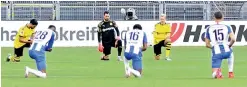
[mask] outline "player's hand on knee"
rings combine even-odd
[[[167,39],[166,38],[165,43],[167,43],[171,42],[171,39]]]

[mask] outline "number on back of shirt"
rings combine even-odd
[[[215,34],[215,40],[218,41],[223,41],[224,40],[224,36],[223,29],[217,29],[212,32]]]
[[[130,32],[130,40],[134,40],[135,41],[139,39],[139,34],[141,33],[137,32]]]
[[[47,31],[36,31],[35,35],[35,39],[41,40],[45,39],[48,33]]]

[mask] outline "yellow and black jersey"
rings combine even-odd
[[[156,24],[155,25],[155,29],[153,33],[154,40],[154,44],[158,44],[160,41],[165,40],[169,32],[170,33],[171,32],[171,28],[169,23],[161,24],[160,22]]]
[[[35,29],[28,28],[25,24],[25,26],[22,26],[18,31],[16,36],[15,37],[14,44],[14,48],[19,48],[25,45],[27,43],[24,43],[20,42],[20,37],[22,37],[26,40],[29,40],[32,36],[34,33]]]

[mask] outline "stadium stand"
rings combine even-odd
[[[34,18],[45,21],[56,20],[102,20],[102,13],[107,10],[111,13],[111,18],[115,20],[124,20],[124,14],[121,13],[121,8],[127,9],[129,8],[133,8],[136,10],[136,14],[139,20],[158,20],[160,14],[165,13],[167,14],[167,19],[170,20],[212,20],[212,14],[217,11],[222,11],[226,18],[226,20],[247,20],[247,1],[7,1],[1,1],[1,17],[2,21],[7,20],[28,20]]]

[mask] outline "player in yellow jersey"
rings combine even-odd
[[[171,42],[170,36],[171,30],[170,24],[166,23],[166,15],[164,14],[162,14],[160,18],[160,22],[155,25],[155,29],[153,33],[154,39],[154,47],[153,45],[155,55],[155,59],[158,60],[160,59],[161,52],[161,48],[164,46],[166,49],[166,57],[165,59],[169,61],[171,61],[170,57],[168,56],[170,56]]]
[[[34,33],[35,29],[35,28],[38,24],[37,20],[35,19],[30,20],[30,23],[26,24],[26,25],[21,27],[18,31],[15,37],[14,44],[14,56],[12,56],[9,54],[6,61],[9,62],[9,61],[16,62],[20,62],[20,57],[24,56],[23,55],[23,51],[25,47],[30,47],[31,43],[32,43],[32,39],[31,39]]]

